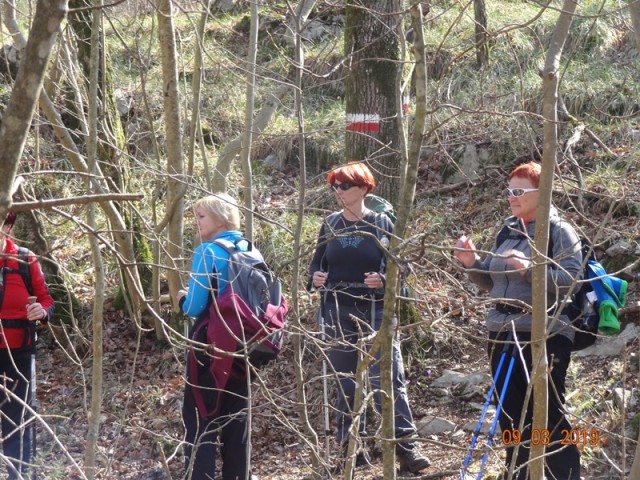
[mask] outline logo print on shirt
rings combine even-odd
[[[359,235],[350,235],[352,236],[340,237],[338,239],[339,243],[341,244],[342,248],[357,248],[364,238],[363,236]]]

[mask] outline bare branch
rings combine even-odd
[[[57,207],[71,205],[82,205],[94,202],[117,201],[138,201],[144,198],[144,194],[96,194],[92,195],[87,195],[79,197],[70,197],[58,199],[39,200],[26,202],[19,202],[15,203],[11,206],[10,211],[21,212],[39,209],[50,209]]]

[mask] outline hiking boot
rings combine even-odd
[[[431,463],[429,459],[421,453],[417,447],[414,447],[410,449],[405,448],[397,452],[400,467],[400,471],[403,472],[417,473],[423,469],[428,467]]]
[[[345,444],[342,449],[342,455],[337,464],[331,469],[331,473],[335,475],[343,472],[347,456],[348,444]],[[355,468],[356,468],[371,464],[368,457],[364,449],[359,449],[356,455],[355,464]]]

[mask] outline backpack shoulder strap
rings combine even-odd
[[[230,255],[237,251],[238,249],[236,243],[226,239],[217,239],[212,242],[216,245],[217,245],[227,252]]]
[[[550,226],[548,243],[547,256],[552,259],[553,253],[553,233],[554,229],[559,228],[560,223],[561,219],[557,217],[550,217]],[[511,233],[512,228],[508,225],[504,225],[499,232],[496,237],[496,249],[500,247],[509,236]]]
[[[334,212],[328,216],[327,216],[325,220],[325,224],[332,230],[334,230],[337,228],[337,224],[342,215],[342,211],[338,212]]]
[[[29,250],[24,247],[18,247],[18,272],[22,278],[29,295],[33,295],[34,290],[31,279],[31,275],[29,259]]]
[[[389,218],[385,213],[374,212],[374,224],[377,238],[380,240],[388,233],[385,227],[384,217]]]
[[[498,249],[504,242],[509,236],[511,231],[510,227],[508,225],[504,225],[499,232],[496,237],[496,249]]]

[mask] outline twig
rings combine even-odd
[[[18,212],[39,209],[49,209],[60,206],[79,204],[87,204],[91,202],[122,201],[128,201],[143,200],[144,194],[96,194],[94,195],[86,195],[79,197],[72,197],[56,199],[40,200],[25,202],[17,202],[12,204],[9,210],[14,212]]]

